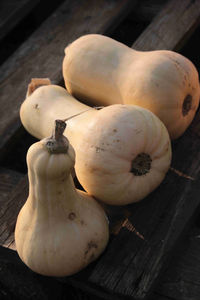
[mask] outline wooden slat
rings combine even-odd
[[[128,16],[129,21],[130,19],[134,21],[136,21],[137,20],[141,22],[151,22],[157,15],[161,10],[166,3],[166,0],[143,0],[138,2],[136,9],[132,10],[134,11]]]
[[[165,296],[170,299],[179,300],[191,299],[194,300],[199,300],[200,290],[200,234],[200,228],[195,226],[194,226],[188,235],[184,238],[182,242],[176,250],[174,254],[173,258],[170,263],[169,267],[165,274],[160,278],[160,282],[156,290],[157,294]]]
[[[102,288],[107,289],[108,292],[123,296],[131,296],[135,299],[144,299],[152,289],[160,273],[166,265],[167,259],[170,252],[176,244],[193,217],[197,211],[200,201],[199,197],[200,189],[200,180],[187,182],[187,179],[178,176],[169,172],[163,183],[155,192],[136,207],[132,209],[132,213],[128,220],[127,227],[121,229],[117,237],[111,243],[89,278],[90,281],[101,286]]]
[[[166,5],[145,30],[134,43],[131,47],[137,50],[141,50],[145,51],[165,49],[166,50],[172,50],[179,51],[182,45],[186,42],[188,38],[196,27],[200,22],[200,0],[170,0]]]
[[[22,177],[23,175],[18,172],[0,167],[0,210],[1,210],[3,205],[7,199],[12,190],[17,184]]]
[[[35,1],[29,0],[21,0],[19,1],[1,1],[0,6],[0,39],[1,39],[6,36],[10,30],[30,12],[40,1],[41,0],[33,0]]]
[[[1,247],[0,248],[0,287],[3,286],[3,294],[1,299],[10,299],[37,300],[43,299],[45,300],[62,299],[63,295],[63,289],[62,285],[58,282],[49,277],[44,277],[30,271],[20,260],[16,252],[12,250]]]
[[[65,282],[64,285],[61,280],[57,280],[54,278],[42,276],[33,272],[25,266],[20,259],[16,252],[17,251],[10,250],[0,246],[0,299],[13,300],[17,299],[30,300],[47,300],[58,300],[64,299],[75,300],[103,300],[97,296],[94,296],[88,293],[84,292],[78,287],[75,288]]]
[[[43,24],[21,47],[19,51],[1,67],[0,92],[0,97],[1,101],[0,112],[1,117],[0,122],[0,133],[1,137],[0,144],[0,150],[5,144],[19,126],[19,108],[25,96],[27,85],[32,77],[49,77],[53,82],[57,83],[62,80],[62,62],[64,55],[64,48],[73,40],[82,35],[89,33],[105,33],[110,27],[117,26],[123,16],[124,18],[136,2],[132,0],[104,0],[100,1],[96,0],[76,0],[74,1],[66,0]]]
[[[14,240],[14,232],[16,220],[18,214],[22,206],[26,200],[28,195],[28,180],[27,176],[23,176],[19,183],[18,183],[2,206],[0,212],[0,245],[2,246],[9,247],[15,249]]]

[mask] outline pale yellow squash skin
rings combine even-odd
[[[40,274],[50,276],[66,276],[71,275],[81,270],[98,257],[106,247],[109,237],[108,221],[103,209],[98,202],[81,190],[76,190],[70,172],[75,162],[75,154],[73,149],[70,144],[67,153],[52,154],[48,152],[46,145],[47,138],[32,145],[28,150],[27,157],[29,184],[29,197],[18,215],[15,232],[15,239],[17,251],[23,262],[32,270]]]
[[[193,119],[199,104],[200,90],[198,73],[193,63],[185,57],[175,52],[166,50],[148,51],[144,52],[134,50],[125,45],[106,36],[95,34],[89,34],[79,38],[69,45],[65,50],[65,57],[63,63],[63,75],[67,89],[74,97],[91,105],[110,105],[116,103],[139,105],[150,110],[160,118],[168,129],[171,138],[175,139],[182,135]]]
[[[78,180],[86,191],[100,200],[108,204],[117,205],[123,205],[138,201],[142,199],[155,189],[163,180],[171,162],[171,145],[169,135],[163,123],[151,112],[143,108],[132,105],[123,105],[119,104],[108,106],[99,110],[91,108],[79,102],[66,92],[64,88],[54,85],[49,85],[37,88],[23,103],[20,112],[21,120],[24,126],[31,134],[40,139],[48,136],[51,131],[55,119],[66,119],[76,114],[83,113],[67,121],[67,127],[64,133],[67,137],[74,148],[76,153],[76,158],[75,169]],[[149,170],[144,174],[139,176],[133,173],[132,168],[132,163],[140,153],[145,153],[150,156],[151,161]]]

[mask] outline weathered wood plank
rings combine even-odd
[[[170,0],[145,30],[134,43],[131,47],[137,50],[141,50],[145,51],[165,49],[178,51],[196,27],[200,22],[200,0]]]
[[[49,277],[41,276],[31,271],[22,263],[17,254],[16,251],[11,250],[0,246],[0,286],[2,285],[4,289],[3,299],[35,299],[62,299],[63,293],[63,289],[62,284]]]
[[[134,232],[130,232],[126,229],[122,229],[117,237],[112,241],[107,250],[89,278],[92,282],[98,284],[111,293],[115,292],[118,295],[131,296],[135,299],[144,299],[153,287],[159,274],[164,266],[168,255],[180,237],[189,221],[194,215],[195,211],[199,205],[199,181],[184,189],[183,179],[179,179],[175,177],[170,176],[165,181],[165,186],[161,184],[162,192],[165,192],[165,198],[158,190],[152,195],[154,198],[149,199],[149,206],[146,202],[144,206],[139,209],[129,217],[129,224],[133,225],[144,239],[136,236]],[[191,197],[193,200],[189,210],[183,207],[188,205]],[[173,181],[176,181],[176,186],[173,186]],[[175,191],[168,192],[173,187]],[[163,206],[161,202],[167,202]],[[147,222],[144,224],[144,219]],[[184,193],[181,195],[182,190]],[[192,189],[193,191],[186,189]]]
[[[185,236],[183,240],[177,248],[170,262],[169,266],[167,270],[160,279],[160,283],[156,289],[156,292],[161,295],[171,298],[175,300],[184,300],[188,299],[195,300],[199,300],[200,290],[200,255],[199,257],[200,249],[200,228],[195,226],[194,226],[190,232]]]
[[[0,167],[0,210],[1,210],[3,205],[7,200],[8,196],[13,188],[14,188],[22,177],[23,175],[18,172]]]
[[[2,206],[0,212],[0,245],[5,247],[9,247],[15,249],[14,240],[14,232],[16,220],[18,214],[22,206],[26,200],[28,195],[28,180],[27,176],[23,176],[23,177],[13,190],[7,199]]]
[[[6,299],[7,300],[19,299],[28,300],[32,299],[37,300],[44,299],[52,300],[59,299],[82,300],[101,300],[104,299],[96,295],[94,296],[88,292],[90,291],[84,292],[79,286],[73,287],[72,285],[65,282],[64,283],[58,277],[57,279],[40,275],[33,272],[22,262],[16,252],[16,251],[11,250],[0,246],[0,300]]]
[[[0,39],[1,39],[6,36],[10,30],[12,30],[16,24],[32,10],[40,1],[41,0],[34,0],[36,1],[28,0],[21,0],[19,1],[1,1],[0,8]]]
[[[128,19],[130,19],[134,21],[137,20],[141,22],[151,22],[157,15],[161,10],[166,3],[166,0],[143,0],[138,2],[136,9],[134,9],[132,13],[128,16]]]
[[[118,25],[122,17],[126,16],[130,12],[130,8],[134,5],[136,1],[126,0],[104,0],[100,1],[94,0],[76,0],[74,1],[66,0],[43,24],[32,37],[25,42],[21,47],[17,55],[15,55],[1,67],[1,75],[4,74],[0,81],[0,96],[1,102],[0,113],[1,117],[0,122],[0,133],[1,137],[0,144],[0,148],[2,148],[19,125],[19,108],[25,96],[27,85],[31,78],[36,77],[49,77],[52,81],[57,83],[62,80],[62,62],[64,55],[64,49],[71,41],[84,34],[91,33],[105,33],[113,24]]]

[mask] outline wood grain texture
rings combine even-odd
[[[133,44],[132,48],[143,51],[160,50],[162,49],[179,51],[182,45],[186,42],[188,38],[196,27],[200,22],[200,0],[169,0],[166,5],[155,18],[146,29]]]
[[[74,287],[74,286],[68,283],[64,282],[59,278],[54,278],[40,275],[33,272],[22,262],[16,252],[16,251],[11,250],[0,246],[0,299],[3,300],[22,300],[44,300],[62,300],[66,299],[73,300],[102,300],[103,298],[96,296],[94,297],[89,291],[85,292],[78,286]],[[114,300],[118,300],[117,298]]]
[[[54,280],[54,279],[38,275],[39,274],[34,273],[23,264],[15,251],[1,247],[0,248],[0,287],[3,286],[3,294],[1,299],[25,299],[23,300],[31,299],[38,300],[43,299],[45,300],[62,299],[63,293],[63,287],[59,282]]]
[[[26,42],[22,44],[20,48],[15,55],[1,66],[0,93],[1,104],[0,111],[1,116],[0,123],[0,133],[1,137],[0,144],[1,149],[19,126],[19,109],[20,105],[24,99],[26,92],[27,86],[32,77],[49,77],[55,83],[62,81],[62,61],[64,57],[64,48],[75,39],[82,35],[89,33],[104,33],[114,25],[117,26],[123,16],[129,12],[135,1],[125,0],[104,0],[100,1],[94,0],[76,0],[74,1],[66,0],[43,24]]]
[[[151,22],[155,17],[161,10],[166,3],[166,0],[143,0],[138,2],[136,9],[134,9],[132,13],[128,16],[128,19],[130,19],[134,21],[137,20],[141,22]]]
[[[152,194],[152,198],[144,200],[141,205],[134,209],[129,221],[145,239],[142,239],[133,232],[126,228],[121,229],[117,237],[112,241],[101,259],[89,278],[92,282],[97,284],[106,289],[111,293],[115,293],[122,296],[129,296],[135,299],[144,299],[152,289],[156,282],[160,273],[165,266],[169,254],[178,241],[181,235],[184,231],[199,205],[199,181],[188,184],[184,183],[185,179],[176,177],[169,173],[168,177],[156,192]],[[192,197],[192,203],[189,207],[188,203]],[[176,185],[172,184],[176,181]]]
[[[22,177],[23,175],[18,172],[0,167],[0,212],[1,210],[3,205],[7,200],[8,197],[12,190],[17,184]]]
[[[160,282],[155,291],[159,294],[171,298],[175,300],[199,300],[200,290],[200,255],[199,257],[200,249],[200,229],[199,225],[193,227],[180,244],[173,256],[171,260],[168,268],[164,275],[160,278]]]
[[[17,217],[20,210],[27,198],[28,194],[28,180],[27,176],[23,176],[22,178],[16,186],[12,191],[7,198],[7,201],[5,201],[1,208],[0,213],[0,245],[5,247],[9,247],[15,249],[14,240],[14,231]]]

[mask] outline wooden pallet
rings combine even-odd
[[[24,99],[27,85],[32,77],[48,77],[56,84],[63,84],[61,69],[65,46],[78,37],[87,33],[97,33],[106,34],[123,42],[127,40],[123,32],[123,27],[128,26],[129,45],[138,50],[170,49],[182,52],[185,44],[194,47],[191,40],[199,30],[200,12],[200,1],[178,0],[164,1],[106,0],[70,1],[60,1],[60,4],[38,28],[4,61],[0,68],[0,112],[1,116],[0,123],[0,245],[0,298],[13,299],[14,295],[18,299],[61,299],[70,293],[71,299],[84,299],[154,299],[199,300],[200,290],[200,262],[199,258],[200,238],[200,230],[198,221],[200,204],[200,138],[199,131],[200,121],[198,112],[192,124],[182,137],[173,143],[173,157],[172,166],[165,179],[158,189],[140,203],[123,207],[106,207],[111,225],[111,238],[107,249],[99,259],[81,272],[71,277],[50,279],[33,273],[22,263],[16,253],[13,234],[17,215],[27,197],[28,189],[25,161],[26,150],[35,140],[23,129],[19,119],[19,108]],[[17,18],[14,23],[7,26],[11,19],[9,13],[0,25],[0,38],[5,38],[9,30],[13,29],[19,21],[34,9],[35,15],[44,1],[37,1],[34,8],[29,0],[21,2],[20,15],[16,12]],[[140,34],[134,29],[135,19],[139,23],[145,24],[146,28]],[[85,291],[85,294],[78,293],[79,290]],[[18,156],[21,163],[17,163]]]

